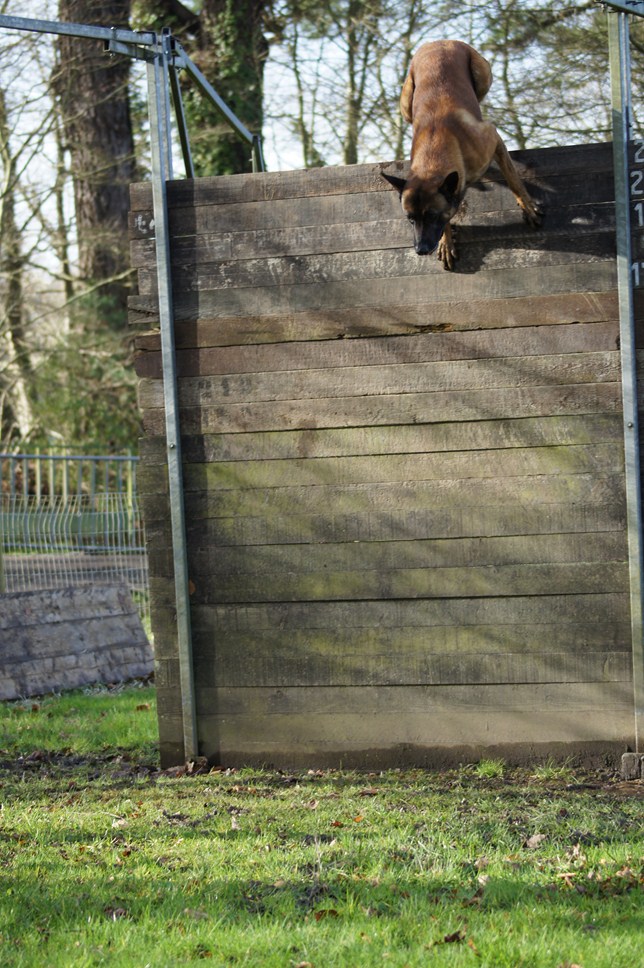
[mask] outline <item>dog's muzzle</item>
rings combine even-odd
[[[417,255],[429,255],[435,251],[439,243],[444,231],[444,224],[438,225],[434,223],[422,226],[420,234],[415,231],[414,245]]]
[[[426,255],[430,254],[434,252],[438,244],[438,242],[432,246],[424,240],[420,240],[422,241],[415,243],[415,250],[418,255]]]

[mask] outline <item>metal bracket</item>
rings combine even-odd
[[[610,7],[619,12],[623,13],[632,14],[640,16],[644,16],[644,2],[641,0],[599,0],[602,4],[602,5]]]

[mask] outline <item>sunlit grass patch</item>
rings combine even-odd
[[[0,964],[10,966],[173,966],[187,964],[270,966],[466,966],[632,968],[641,942],[644,841],[642,783],[623,784],[609,773],[584,775],[585,783],[572,784],[553,767],[536,779],[536,771],[464,769],[434,774],[418,770],[364,774],[311,768],[291,775],[269,770],[221,770],[194,776],[165,774],[154,764],[154,691],[139,689],[79,692],[34,703],[0,706],[3,751],[0,764]]]

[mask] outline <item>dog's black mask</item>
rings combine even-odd
[[[427,189],[427,183],[415,177],[405,180],[384,172],[383,176],[396,190],[400,196],[403,209],[414,230],[414,248],[418,255],[428,255],[436,250],[448,222],[456,213],[463,196],[458,190],[459,175],[456,171],[449,174],[438,188],[433,191]]]
[[[419,221],[410,215],[408,218],[413,227],[414,233],[414,246],[415,250],[418,255],[427,255],[433,253],[436,249],[444,232],[446,223],[444,218],[426,215]]]

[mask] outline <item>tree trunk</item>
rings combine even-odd
[[[58,60],[54,83],[62,114],[66,145],[71,161],[79,252],[79,276],[88,287],[96,287],[98,297],[91,301],[98,325],[107,325],[117,330],[126,326],[129,261],[128,226],[129,185],[137,178],[128,94],[130,59],[122,56],[108,57],[100,41],[62,36],[57,41]],[[59,16],[62,21],[110,26],[129,26],[130,0],[59,0]]]
[[[31,369],[31,363],[24,332],[24,320],[25,312],[23,286],[24,260],[22,253],[21,239],[15,215],[16,167],[9,143],[9,125],[4,88],[0,88],[0,165],[2,173],[2,181],[0,189],[0,278],[2,282],[2,303],[0,307],[0,429],[6,438],[17,436],[22,440],[29,438],[34,426],[33,411],[27,390]]]
[[[263,121],[263,77],[268,48],[263,32],[263,15],[267,0],[203,0],[199,46],[190,55],[228,106],[252,133],[261,133]],[[250,146],[239,138],[212,107],[201,99],[191,96],[189,102],[189,119],[191,142],[197,175],[246,172],[252,170]]]

